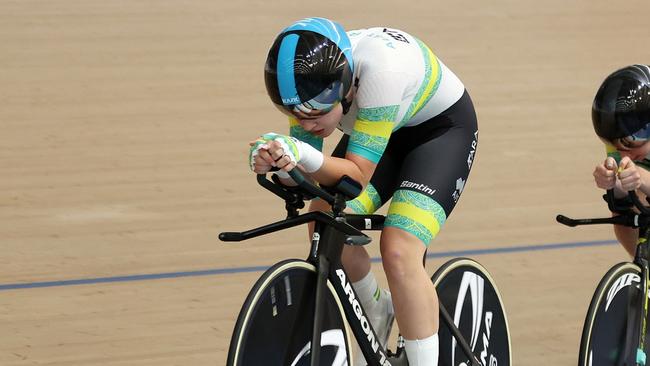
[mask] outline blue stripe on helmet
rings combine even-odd
[[[341,25],[334,21],[323,18],[312,17],[300,20],[294,23],[282,31],[284,32],[300,30],[306,30],[321,34],[334,42],[343,52],[350,66],[351,70],[354,70],[352,55],[352,49],[349,38]]]
[[[286,105],[293,105],[301,103],[295,84],[294,69],[294,62],[296,49],[299,38],[299,36],[295,34],[290,34],[283,38],[279,49],[277,63],[277,71],[278,85],[283,104]]]

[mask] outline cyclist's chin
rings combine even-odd
[[[334,131],[334,129],[329,129],[324,131],[323,137],[329,137]]]
[[[328,137],[333,133],[334,129],[325,128],[325,129],[314,131],[312,131],[312,134],[318,137],[324,138]]]

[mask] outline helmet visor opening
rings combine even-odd
[[[650,124],[646,124],[643,128],[633,133],[626,138],[630,140],[633,141],[645,141],[650,140]]]
[[[278,106],[281,111],[286,114],[300,119],[321,116],[331,111],[340,103],[343,98],[343,93],[345,89],[345,85],[339,81],[335,81],[322,90],[319,94],[307,101],[298,104]]]

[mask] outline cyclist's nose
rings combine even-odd
[[[299,123],[304,130],[308,132],[312,131],[317,125],[316,121],[303,119],[298,121],[300,122]]]

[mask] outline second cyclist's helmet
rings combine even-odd
[[[265,81],[267,92],[274,103],[279,109],[288,114],[302,116],[314,116],[327,113],[346,97],[352,84],[353,72],[352,48],[349,39],[342,26],[336,22],[322,18],[307,18],[296,22],[285,29],[278,35],[269,51],[265,66]]]
[[[592,122],[597,135],[608,141],[625,138],[633,141],[637,140],[644,141],[650,139],[650,66],[637,64],[622,68],[609,75],[602,83],[594,99],[592,107]]]

